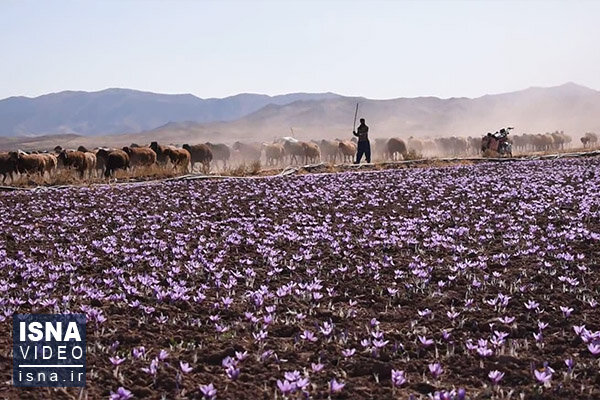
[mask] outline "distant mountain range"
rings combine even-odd
[[[232,121],[256,111],[268,105],[282,105],[301,100],[321,100],[334,98],[339,96],[330,93],[318,94],[295,93],[278,96],[272,96],[253,94],[241,94],[221,99],[202,99],[190,94],[174,95],[158,94],[125,89],[109,89],[97,92],[68,91],[44,95],[36,98],[12,97],[0,101],[0,136],[30,136],[72,133],[84,135],[100,135],[130,133],[135,133],[155,128],[170,122],[193,121],[197,123],[207,123],[221,121]]]
[[[230,143],[237,140],[262,141],[293,135],[302,139],[349,137],[356,103],[360,103],[359,115],[366,118],[373,137],[402,136],[431,137],[452,135],[477,136],[507,126],[516,126],[516,133],[540,133],[557,130],[562,130],[576,138],[588,131],[600,132],[600,92],[574,83],[548,88],[532,88],[504,94],[488,95],[473,99],[467,98],[442,99],[434,97],[405,98],[378,100],[340,96],[332,93],[316,94],[299,93],[272,97],[263,95],[243,94],[222,99],[200,99],[191,95],[163,95],[123,89],[111,89],[95,93],[67,92],[47,95],[32,99],[20,97],[0,100],[0,137],[0,149],[15,148],[42,148],[57,144],[74,147],[80,144],[88,146],[107,145],[120,146],[134,142],[142,144],[155,140],[171,143],[197,142],[206,141]],[[59,137],[30,138],[42,134],[63,134]]]
[[[167,137],[172,140],[184,137],[240,139],[270,139],[292,134],[308,139],[346,137],[350,134],[356,102],[360,104],[359,115],[365,117],[369,126],[371,136],[432,137],[453,135],[464,136],[477,136],[508,126],[515,126],[517,133],[540,133],[557,130],[561,130],[578,137],[587,131],[600,132],[600,92],[574,83],[568,83],[560,86],[548,88],[532,88],[504,94],[488,95],[473,99],[467,98],[442,99],[434,97],[402,98],[387,100],[375,100],[339,96],[327,99],[303,100],[281,105],[270,105],[237,120],[224,123],[199,124],[195,123],[173,123],[142,134],[145,139]]]

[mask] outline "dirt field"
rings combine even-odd
[[[214,385],[217,399],[328,398],[363,399],[415,398],[480,399],[600,399],[600,320],[600,195],[600,157],[589,158],[468,165],[235,180],[166,182],[141,185],[74,187],[61,190],[0,193],[0,389],[0,397],[12,399],[105,399],[122,387],[136,399],[213,399],[206,385]],[[87,385],[85,389],[23,389],[12,387],[12,313],[61,313],[66,311],[87,313]],[[501,377],[495,385],[489,375]]]

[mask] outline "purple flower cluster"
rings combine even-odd
[[[575,399],[597,370],[600,347],[600,327],[596,316],[600,235],[600,159],[579,159],[397,170],[214,181],[176,181],[157,184],[83,187],[44,191],[0,193],[0,215],[4,223],[0,238],[0,322],[7,330],[13,313],[86,313],[88,347],[95,350],[87,368],[102,377],[89,382],[112,382],[108,389],[92,387],[93,393],[111,393],[111,399],[129,399],[133,394],[122,386],[131,381],[173,398],[223,398],[278,396],[320,398],[346,394],[365,385],[364,371],[369,370],[369,385],[379,385],[381,398],[392,398],[392,391],[409,394],[423,380],[442,388],[472,387],[472,376],[464,376],[466,363],[479,365],[481,387],[492,384],[496,390],[510,382],[527,382],[513,390],[527,394],[535,382],[543,390],[565,376],[580,382],[565,384],[561,396]],[[499,360],[515,360],[514,365],[534,363],[541,358],[550,362],[542,368],[508,370]],[[433,398],[465,398],[464,390],[430,393]]]

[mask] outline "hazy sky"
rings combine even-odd
[[[34,96],[64,90],[99,90],[111,87],[121,87],[165,93],[191,93],[201,97],[222,97],[242,92],[277,94],[293,92],[332,92],[376,98],[412,97],[427,95],[442,97],[465,96],[472,97],[521,89],[531,86],[552,86],[571,81],[600,90],[600,1],[323,1],[251,1],[144,1],[140,0],[62,1],[0,0],[0,98],[18,95]]]

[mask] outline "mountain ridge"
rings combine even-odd
[[[110,88],[95,92],[77,91],[65,91],[47,94],[35,97],[15,96],[0,100],[0,136],[35,136],[62,133],[72,133],[86,135],[133,133],[145,131],[165,124],[171,121],[193,121],[203,123],[234,120],[257,110],[271,103],[284,104],[300,99],[307,98],[323,99],[338,96],[332,93],[293,93],[275,96],[242,93],[221,99],[214,98],[202,99],[191,94],[164,94],[117,88]]]
[[[102,133],[92,135],[68,136],[57,139],[63,147],[114,145],[123,146],[133,142],[143,144],[155,140],[170,143],[222,142],[231,143],[237,140],[254,141],[269,141],[279,137],[293,135],[301,139],[346,138],[351,136],[352,124],[356,103],[360,102],[359,115],[367,119],[371,137],[430,137],[454,135],[465,136],[476,136],[507,126],[516,126],[516,133],[539,133],[562,130],[576,138],[587,131],[600,131],[600,92],[571,82],[550,88],[532,87],[518,91],[481,96],[476,98],[456,97],[444,99],[432,95],[413,98],[402,97],[382,100],[343,96],[328,92],[319,94],[301,93],[276,96],[241,94],[233,96],[234,100],[228,103],[219,103],[222,99],[211,100],[221,106],[221,114],[211,114],[202,121],[197,118],[166,118],[148,123],[136,130],[130,130],[126,133],[109,135]],[[94,99],[72,106],[84,128],[86,120],[94,120]],[[27,141],[27,148],[37,146],[44,149],[52,143],[49,136],[45,141]],[[128,115],[119,101],[109,105],[117,115]],[[226,113],[228,107],[241,117],[226,120],[218,117]],[[19,145],[19,140],[4,140],[13,148]],[[143,105],[124,103],[130,107],[143,109]],[[0,106],[0,125],[4,122],[1,116],[3,110]],[[60,118],[56,118],[55,124],[60,126]],[[263,106],[258,107],[256,100]]]

